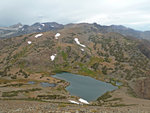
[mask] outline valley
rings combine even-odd
[[[150,90],[149,86],[150,70],[150,41],[145,40],[128,36],[114,32],[108,32],[104,29],[102,30],[94,24],[80,23],[82,24],[69,24],[60,29],[33,33],[17,36],[18,37],[0,39],[0,104],[0,109],[7,110],[18,110],[25,109],[21,104],[25,104],[25,107],[32,112],[36,112],[40,108],[46,112],[50,109],[55,111],[56,110],[65,112],[70,111],[96,112],[105,111],[109,113],[113,111],[117,113],[122,112],[126,113],[128,110],[137,113],[137,111],[148,113],[150,105]],[[78,101],[79,97],[70,95],[70,93],[65,89],[69,84],[69,82],[55,78],[51,76],[61,72],[66,72],[92,77],[92,78],[106,82],[116,86],[117,82],[123,84],[113,91],[107,92],[100,97],[96,101],[91,101],[89,105],[82,103],[83,105],[72,104],[69,100]],[[57,84],[55,86],[42,87],[41,83]],[[3,106],[6,106],[11,104],[10,109],[4,109]],[[32,109],[28,108],[36,105],[40,107]],[[18,104],[12,106],[13,102],[18,103]],[[53,105],[53,109],[49,107]]]

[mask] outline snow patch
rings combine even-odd
[[[54,60],[57,54],[53,54],[55,55],[50,56],[52,62]]]
[[[84,51],[84,49],[81,49],[81,51]]]
[[[59,39],[58,38],[61,34],[60,33],[56,33],[55,38],[55,39]]]
[[[87,47],[85,45],[81,44],[80,43],[78,38],[74,38],[75,42],[79,45],[83,47]]]
[[[39,28],[37,29],[41,30],[43,29]]]
[[[80,104],[79,103],[73,100],[69,100],[69,102],[76,104]]]
[[[40,24],[44,27],[46,25],[44,24]]]
[[[51,27],[54,27],[52,24]]]
[[[22,31],[24,31],[24,28],[22,28]]]
[[[19,28],[22,28],[24,26],[19,26]]]
[[[44,34],[40,33],[42,34],[38,34],[34,37],[36,38],[40,37]]]
[[[33,42],[29,41],[26,43],[30,44]]]
[[[80,97],[79,101],[85,104],[89,104],[89,102],[81,98]]]

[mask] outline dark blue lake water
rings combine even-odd
[[[70,84],[67,88],[66,86],[66,90],[70,92],[71,95],[77,96],[84,99],[88,101],[93,101],[95,100],[102,95],[108,91],[111,91],[116,89],[119,87],[114,86],[111,84],[97,80],[93,78],[87,76],[83,76],[69,73],[62,73],[54,75],[53,76],[53,77],[64,80],[70,83]]]

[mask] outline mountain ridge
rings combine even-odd
[[[0,27],[0,38],[8,38],[22,35],[32,33],[44,32],[53,30],[57,30],[62,29],[67,26],[72,26],[77,24],[72,23],[68,24],[65,25],[54,22],[48,22],[42,23],[36,22],[38,23],[35,23],[31,25],[23,25],[20,23],[13,25],[9,27]],[[95,23],[91,24],[88,25],[93,25],[99,29],[99,32],[105,33],[112,32],[116,32],[121,34],[125,36],[130,36],[142,39],[148,39],[149,41],[150,37],[150,31],[142,31],[131,29],[133,28],[126,27],[122,25],[109,25],[111,26],[102,25]],[[89,24],[87,23],[77,23],[80,24]]]

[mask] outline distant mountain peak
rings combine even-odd
[[[9,27],[0,27],[0,38],[4,38],[8,37],[7,38],[16,36],[20,36],[20,35],[32,33],[43,32],[62,29],[65,27],[73,27],[78,26],[83,27],[83,29],[87,28],[88,26],[91,27],[95,27],[92,30],[96,31],[94,32],[106,33],[113,32],[121,34],[125,36],[129,36],[137,38],[148,39],[150,39],[150,31],[146,31],[146,32],[135,30],[131,28],[126,27],[122,25],[112,25],[108,26],[104,25],[101,25],[97,23],[90,24],[88,23],[81,23],[75,24],[77,23],[71,24],[72,23],[65,25],[64,25],[54,22],[45,22],[39,23],[41,22],[37,22],[31,25],[23,25],[20,23],[18,23]],[[95,28],[97,29],[94,29]]]
[[[21,28],[23,25],[20,23],[15,24],[8,27],[12,28]]]

